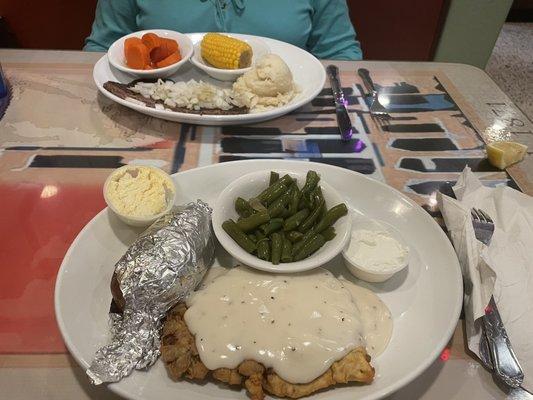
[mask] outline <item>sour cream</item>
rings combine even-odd
[[[352,231],[349,247],[343,253],[348,269],[358,278],[371,282],[380,282],[389,278],[395,273],[402,269],[407,265],[409,252],[407,247],[387,232],[360,229]]]
[[[386,308],[371,292],[350,288],[354,284],[337,279],[326,269],[316,269],[305,273],[286,275],[282,274],[274,275],[242,267],[236,267],[223,274],[218,271],[205,280],[201,289],[191,295],[187,301],[188,309],[184,317],[190,331],[194,335],[200,358],[208,369],[235,368],[242,362],[249,359],[256,360],[268,368],[273,368],[280,377],[292,383],[307,383],[321,375],[335,362],[357,347],[370,345],[369,354],[377,354],[385,348],[392,331],[392,320],[389,313],[382,310],[381,305]],[[386,322],[386,326],[375,319],[374,313],[386,316],[377,318]],[[381,308],[377,311],[373,306],[377,304]],[[384,334],[375,333],[384,329]]]

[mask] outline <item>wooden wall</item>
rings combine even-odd
[[[13,34],[18,46],[23,48],[44,49],[81,49],[85,38],[90,32],[97,0],[0,0],[0,14],[5,20],[8,27]]]
[[[365,59],[378,60],[414,60],[427,61],[432,60],[435,49],[439,39],[442,26],[445,20],[448,4],[448,0],[348,0],[352,22],[356,28],[359,39],[361,43]]]

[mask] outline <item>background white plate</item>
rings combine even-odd
[[[385,352],[372,362],[376,369],[376,380],[370,385],[347,385],[313,395],[312,399],[359,400],[378,399],[402,387],[424,371],[441,352],[455,329],[462,304],[462,282],[459,265],[454,251],[446,235],[426,211],[391,187],[349,170],[327,165],[301,161],[254,160],[225,163],[191,170],[174,175],[177,188],[177,203],[184,203],[200,198],[213,205],[218,194],[233,180],[247,172],[269,169],[283,169],[303,173],[312,168],[321,174],[322,178],[342,194],[350,208],[362,218],[376,218],[395,227],[411,247],[409,267],[383,284],[361,284],[377,293],[390,309],[394,320],[394,329],[391,342]],[[64,259],[57,277],[55,293],[55,308],[57,321],[68,349],[83,368],[87,368],[95,352],[108,338],[108,314],[111,297],[109,285],[115,263],[140,231],[135,231],[118,220],[108,209],[103,209],[80,233],[71,246]],[[237,392],[211,382],[203,385],[186,382],[174,382],[167,376],[163,362],[159,361],[146,372],[136,371],[129,377],[108,387],[115,392],[130,399],[184,399],[199,400],[233,398],[247,399],[245,391]],[[339,256],[325,265],[336,274],[353,280]],[[226,266],[234,262],[219,246],[216,264]]]
[[[294,80],[300,89],[300,93],[287,105],[268,111],[239,115],[197,115],[164,110],[157,110],[122,99],[112,94],[103,88],[103,84],[108,81],[114,81],[122,83],[130,83],[134,78],[130,75],[126,74],[111,66],[105,54],[95,65],[93,71],[93,78],[99,91],[112,100],[132,109],[151,116],[168,120],[203,125],[224,125],[247,124],[272,119],[290,112],[314,99],[323,88],[326,77],[324,68],[318,59],[306,51],[290,44],[273,39],[248,35],[235,34],[231,36],[254,40],[262,40],[269,48],[271,53],[279,55],[288,65],[293,75]],[[222,82],[214,79],[190,63],[182,66],[177,73],[168,77],[176,81],[187,81],[191,79],[200,80],[219,86],[231,87],[232,82]],[[187,34],[195,45],[203,37],[203,33]]]

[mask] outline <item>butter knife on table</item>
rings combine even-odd
[[[347,141],[351,139],[353,131],[353,129],[349,115],[346,106],[347,102],[344,96],[340,82],[338,66],[328,65],[326,70],[330,83],[335,103],[335,111],[339,130],[342,140]]]

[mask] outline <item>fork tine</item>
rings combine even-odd
[[[472,208],[471,211],[471,215],[472,219],[478,221],[480,220],[475,208]]]
[[[371,118],[374,123],[379,130],[382,130],[381,126],[376,116],[371,113],[370,114]]]
[[[484,210],[479,209],[478,211],[483,217],[485,221],[485,222],[489,223],[493,223],[493,221],[488,214],[483,211]]]
[[[481,222],[486,222],[485,218],[481,210],[480,209],[476,209],[476,213],[477,213]]]
[[[386,121],[382,118],[380,117],[382,116],[377,115],[376,117],[379,122],[380,128],[383,132],[385,131],[384,127],[387,125]]]

